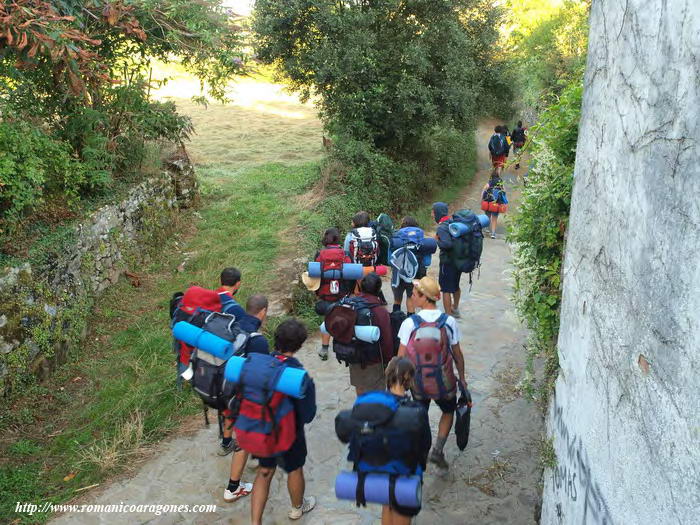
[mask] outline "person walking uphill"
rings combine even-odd
[[[321,271],[336,270],[342,270],[343,264],[352,262],[339,243],[340,234],[337,228],[330,228],[325,231],[322,241],[323,247],[316,255],[315,261],[321,263]],[[322,277],[318,283],[318,288],[315,292],[319,300],[315,306],[315,310],[318,315],[325,316],[330,306],[348,294],[352,290],[353,282],[339,279],[327,279]],[[321,347],[318,353],[322,360],[327,361],[330,341],[330,334],[321,333]]]
[[[453,424],[455,412],[457,408],[457,383],[454,372],[456,366],[461,388],[466,390],[465,369],[464,360],[460,345],[460,330],[454,318],[439,311],[436,304],[440,297],[439,284],[432,278],[427,276],[414,283],[414,303],[422,311],[408,318],[401,326],[399,332],[400,345],[398,353],[399,357],[407,357],[416,367],[416,375],[412,391],[414,399],[422,400],[427,409],[433,399],[442,411],[437,437],[428,460],[444,470],[448,468],[443,449]]]
[[[495,171],[500,175],[502,172],[510,150],[510,146],[507,140],[506,134],[507,130],[504,126],[499,125],[494,128],[495,134],[489,139],[488,147],[492,163]]]
[[[496,210],[503,208],[506,209],[503,205],[507,204],[507,200],[505,188],[503,181],[495,169],[487,184],[483,186],[482,197],[482,201],[493,205]],[[490,231],[491,239],[496,239],[496,231],[499,215],[499,211],[493,211],[490,206],[486,213],[490,220]]]
[[[443,202],[437,202],[433,204],[432,214],[435,221],[438,225],[436,233],[437,244],[440,249],[439,280],[440,290],[443,295],[443,306],[446,314],[450,315],[456,318],[460,318],[461,314],[459,310],[459,306],[461,298],[461,290],[460,286],[461,272],[453,262],[450,257],[450,252],[453,247],[453,239],[449,231],[449,226],[450,218],[448,205]]]
[[[271,457],[259,457],[259,468],[254,482],[251,500],[251,521],[253,525],[262,525],[262,518],[269,494],[271,482],[278,464],[287,474],[287,486],[291,502],[291,508],[288,514],[289,519],[297,520],[316,506],[316,499],[312,496],[305,496],[305,480],[303,470],[307,455],[307,450],[304,426],[314,420],[316,413],[316,397],[314,381],[310,378],[303,399],[292,399],[295,416],[295,428],[296,436],[291,447],[279,456]],[[307,338],[307,330],[301,322],[295,319],[288,319],[279,325],[275,332],[274,338],[275,356],[284,362],[286,366],[303,369],[303,365],[294,356],[301,347]]]

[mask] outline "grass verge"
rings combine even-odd
[[[0,412],[0,522],[19,519],[18,523],[41,523],[51,517],[43,513],[30,516],[14,514],[15,502],[66,501],[75,496],[78,489],[97,484],[135,464],[136,460],[148,453],[150,446],[176,429],[186,415],[196,412],[200,406],[190,392],[179,393],[174,390],[175,370],[168,325],[168,301],[172,293],[195,283],[215,288],[221,267],[233,264],[241,269],[244,279],[240,300],[255,292],[266,292],[279,277],[273,270],[284,243],[279,243],[283,232],[291,230],[303,206],[297,195],[304,194],[316,181],[319,172],[315,163],[291,167],[275,163],[236,171],[209,167],[200,170],[205,208],[181,218],[180,234],[163,246],[160,255],[139,270],[141,285],[138,289],[123,281],[110,289],[97,301],[89,335],[82,348],[44,385],[29,385],[18,398],[7,401]]]

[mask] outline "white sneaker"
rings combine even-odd
[[[461,312],[457,309],[453,309],[452,312],[452,317],[456,319],[462,318],[461,317]]]
[[[224,494],[224,501],[228,503],[233,502],[242,497],[249,495],[252,491],[253,485],[252,483],[248,483],[241,481],[238,488],[234,491],[230,491],[226,488]]]
[[[314,508],[316,504],[316,499],[312,496],[304,497],[303,502],[301,507],[292,507],[288,514],[289,519],[293,520],[297,520],[301,518],[304,514],[310,512]]]

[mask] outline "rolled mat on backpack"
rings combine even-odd
[[[421,248],[419,253],[424,254],[434,254],[437,250],[437,242],[435,238],[431,237],[424,237],[421,243]]]
[[[356,339],[366,342],[370,343],[374,343],[380,340],[380,330],[378,326],[355,326],[355,335]],[[324,322],[320,326],[320,331],[324,334],[328,335]]]
[[[228,359],[233,353],[233,346],[231,342],[204,330],[192,324],[185,321],[180,321],[174,325],[172,332],[174,337],[178,340],[209,353],[218,358],[224,360]]]
[[[417,476],[397,476],[394,491],[395,501],[401,506],[413,508],[421,507],[422,493],[421,478]],[[386,505],[390,504],[390,475],[377,473],[366,474],[364,485],[364,495],[367,502],[376,503]],[[335,480],[335,490],[337,499],[356,501],[357,492],[358,474],[355,472],[341,471]]]
[[[378,266],[373,266],[363,267],[363,274],[366,275],[373,272],[380,276],[384,276],[388,274],[388,267],[383,265],[376,265]]]
[[[328,270],[324,272],[322,277],[328,279],[360,280],[364,274],[363,266],[359,264],[344,263],[343,266],[342,272],[338,270]],[[313,278],[321,277],[321,262],[308,262],[308,275]]]
[[[266,389],[272,386],[273,390],[295,398],[301,399],[305,396],[309,378],[307,372],[303,369],[286,366],[280,371],[278,379],[269,374],[277,374],[277,367],[271,365],[282,364],[276,357],[265,354],[252,353],[247,358],[236,356],[229,358],[224,371],[226,381],[236,384],[240,383],[242,372],[244,385],[262,389]],[[259,369],[250,373],[245,373],[244,368],[253,364]],[[269,381],[275,381],[274,385],[269,385]],[[257,373],[261,371],[270,373]]]
[[[469,231],[469,227],[467,224],[460,222],[453,222],[448,225],[449,232],[451,236],[456,238],[460,237],[465,234]],[[477,217],[482,228],[488,226],[490,222],[489,217],[483,214],[475,216]]]

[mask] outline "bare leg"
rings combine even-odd
[[[492,217],[492,226],[493,224],[492,234],[495,234],[496,232],[497,225],[498,219],[498,215],[495,215],[495,213]]]
[[[295,470],[288,474],[287,485],[291,503],[295,507],[300,507],[303,503],[303,499],[305,491],[305,480],[303,472],[303,468]]]
[[[322,333],[321,335],[322,345],[329,345],[331,337],[330,334],[324,334]]]
[[[495,234],[496,224],[496,219],[494,214],[491,214],[490,217],[490,228],[491,234]]]
[[[452,427],[454,417],[454,413],[442,413],[439,423],[438,432],[438,437],[446,438],[449,434]]]
[[[410,525],[412,518],[401,515],[395,511],[390,509],[390,514],[391,520],[389,523],[392,525]]]
[[[224,417],[223,422],[223,429],[222,433],[224,438],[231,438],[233,434],[233,420],[229,418]]]
[[[270,485],[276,469],[259,467],[254,483],[251,499],[251,523],[254,525],[262,525],[262,517],[269,494]]]
[[[459,310],[459,308],[461,297],[461,289],[457,289],[457,291],[453,294],[452,295],[452,310]]]
[[[241,450],[234,452],[232,459],[230,474],[230,479],[236,481],[240,481],[242,476],[243,471],[247,462],[249,455],[245,450]]]
[[[452,313],[452,294],[450,293],[443,293],[443,302],[444,310],[447,315],[451,315]]]
[[[411,295],[406,299],[407,311],[410,314],[415,313],[415,309],[414,302]]]

